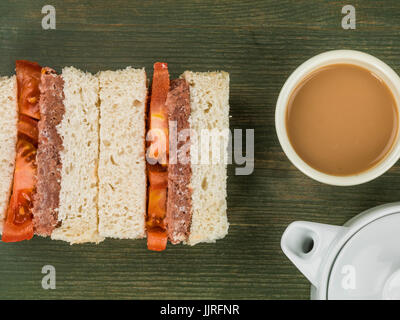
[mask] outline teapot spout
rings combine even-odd
[[[319,288],[318,276],[321,265],[329,251],[330,247],[347,229],[346,227],[336,226],[310,222],[297,221],[290,224],[286,229],[281,238],[281,248],[285,254],[292,262],[315,287]]]

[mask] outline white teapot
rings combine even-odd
[[[335,226],[303,221],[294,222],[289,225],[282,236],[281,243],[281,248],[286,255],[311,283],[311,299],[400,299],[400,201],[376,207],[365,211],[349,221],[343,226]]]

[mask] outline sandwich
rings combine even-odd
[[[8,132],[1,144],[3,148],[7,148],[8,163],[1,162],[1,171],[8,175],[4,178],[2,212],[4,220],[2,234],[2,242],[12,242],[31,239],[35,234],[73,243],[98,242],[103,238],[98,234],[97,209],[98,183],[97,173],[98,155],[98,131],[99,121],[98,98],[98,81],[96,77],[71,67],[63,69],[59,76],[52,68],[43,68],[37,63],[21,60],[16,62],[16,77],[2,79],[2,90],[9,88],[7,93],[2,91],[2,108],[7,110],[9,119],[2,118],[4,131]]]
[[[204,129],[222,131],[229,128],[229,75],[224,72],[198,73],[187,71],[179,78],[170,81],[167,63],[155,63],[149,113],[149,133],[151,142],[148,148],[148,176],[149,180],[147,222],[147,240],[149,250],[164,251],[168,240],[174,244],[182,242],[192,245],[202,242],[212,242],[225,236],[228,230],[228,224],[226,212],[226,163],[222,156],[217,163],[200,163],[196,156],[209,150],[209,146],[201,145],[199,139]],[[225,150],[227,143],[226,137],[221,144]],[[171,139],[173,131],[175,138]],[[180,134],[188,131],[190,134]],[[176,150],[172,155],[170,150]]]
[[[99,243],[106,238],[131,239],[147,238],[148,249],[159,251],[165,249],[168,240],[174,244],[182,242],[192,245],[202,242],[212,242],[225,236],[228,230],[226,210],[226,162],[204,164],[193,161],[194,155],[202,152],[195,142],[202,129],[229,129],[229,76],[226,72],[183,73],[179,79],[170,80],[167,63],[155,63],[150,95],[147,89],[146,70],[128,67],[118,71],[102,71],[95,75],[70,67],[63,68],[60,74],[48,67],[43,67],[34,62],[19,60],[16,64],[16,76],[0,78],[0,149],[0,228],[3,242],[13,242],[31,239],[34,234],[75,244],[89,242]],[[174,133],[189,130],[183,140],[170,140]],[[222,147],[227,148],[225,138]],[[176,158],[187,158],[183,162]]]

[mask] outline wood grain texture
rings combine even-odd
[[[344,1],[307,0],[255,1],[248,0],[200,1],[71,1],[4,1],[0,2],[0,75],[11,75],[16,59],[30,59],[59,70],[62,66],[71,65],[93,72],[128,66],[145,67],[150,75],[153,62],[159,60],[168,61],[173,76],[177,76],[185,70],[202,71],[221,69],[230,73],[231,128],[255,128],[255,172],[250,176],[235,176],[233,165],[229,169],[228,195],[229,235],[215,244],[201,244],[194,247],[171,246],[162,254],[147,251],[145,241],[107,240],[99,245],[70,245],[37,237],[31,241],[14,244],[0,244],[0,298],[21,299],[121,298],[126,299],[165,298],[284,299],[308,299],[310,285],[280,251],[280,238],[286,226],[294,220],[307,220],[340,225],[364,209],[400,199],[400,165],[396,165],[383,176],[367,184],[346,188],[323,185],[308,178],[294,168],[283,153],[276,136],[274,122],[275,103],[281,87],[288,76],[298,65],[315,54],[332,49],[357,49],[373,54],[387,63],[396,71],[400,72],[399,12],[400,2],[396,0],[381,1],[355,0],[350,2],[357,8],[357,29],[345,31],[340,26]],[[41,30],[41,7],[51,3],[57,9],[57,30]],[[41,267],[46,264],[55,265],[57,273],[57,290],[41,289]]]

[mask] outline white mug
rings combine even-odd
[[[345,186],[355,185],[367,182],[376,178],[381,175],[393,166],[400,157],[400,128],[398,128],[396,138],[391,149],[382,161],[373,167],[363,172],[347,176],[336,176],[327,174],[314,169],[301,159],[292,146],[288,137],[286,125],[286,117],[288,102],[294,90],[303,79],[312,72],[324,66],[335,64],[353,64],[364,68],[375,74],[385,82],[393,94],[395,100],[398,113],[400,116],[400,77],[386,64],[377,58],[362,52],[351,50],[335,50],[323,53],[313,57],[302,64],[291,74],[283,86],[279,95],[276,106],[275,115],[275,125],[279,141],[285,153],[294,166],[311,178],[323,183],[332,185]]]

